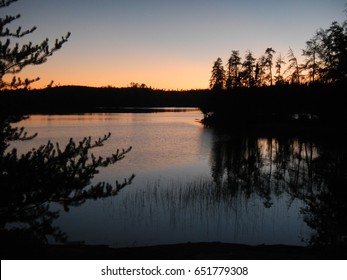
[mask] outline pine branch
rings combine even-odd
[[[30,42],[21,46],[17,43],[12,46],[9,38],[21,38],[35,31],[37,27],[32,27],[31,29],[23,30],[19,26],[14,32],[5,26],[20,18],[19,14],[15,16],[6,16],[0,19],[0,38],[6,38],[6,41],[0,41],[0,89],[11,88],[28,88],[30,84],[38,80],[40,78],[19,80],[21,79],[14,77],[11,82],[4,81],[4,76],[8,74],[17,74],[24,68],[29,65],[39,65],[46,62],[49,56],[51,56],[67,42],[71,34],[69,32],[60,39],[56,39],[54,44],[50,47],[48,38],[39,44],[34,44]],[[0,3],[0,8],[5,7],[16,1],[8,0],[2,0]]]
[[[19,1],[17,0],[0,0],[0,8],[2,8],[10,5],[11,3]]]

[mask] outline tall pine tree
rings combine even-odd
[[[216,61],[215,61],[211,72],[210,87],[212,90],[219,91],[224,89],[225,79],[225,71],[223,65],[222,59],[219,56]]]
[[[28,135],[23,128],[19,128],[13,125],[26,117],[20,116],[9,116],[0,111],[0,249],[2,256],[19,245],[22,251],[24,246],[46,243],[50,237],[58,241],[65,241],[67,237],[59,228],[53,226],[53,222],[59,215],[59,211],[52,209],[51,202],[59,204],[67,211],[71,207],[80,205],[91,199],[97,199],[115,195],[132,180],[133,176],[121,183],[116,182],[112,185],[104,182],[91,185],[91,180],[101,167],[106,167],[122,159],[130,151],[131,147],[125,150],[118,150],[109,157],[96,157],[91,152],[105,143],[111,135],[109,134],[94,141],[89,136],[77,143],[72,138],[63,148],[58,144],[48,143],[23,154],[19,154],[15,148],[10,149],[10,143],[15,140],[27,141],[32,139],[37,135]],[[0,18],[0,89],[9,88],[13,89],[27,87],[38,78],[22,80],[14,76],[27,66],[42,64],[67,41],[70,33],[55,42],[52,48],[49,45],[48,39],[39,44],[27,43],[21,46],[17,43],[11,44],[11,38],[19,39],[35,31],[35,27],[22,31],[21,27],[13,31],[5,27],[20,17],[20,15],[8,16]],[[5,8],[18,0],[0,0],[0,9]],[[5,75],[14,75],[9,82],[4,79]]]

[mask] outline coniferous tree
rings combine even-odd
[[[210,89],[218,91],[224,89],[225,79],[225,71],[223,65],[222,59],[219,56],[216,61],[214,63],[211,73],[210,85]]]
[[[289,72],[289,76],[288,77],[291,83],[301,84],[300,83],[300,70],[299,66],[298,61],[292,49],[290,48],[289,47],[288,54],[289,64],[286,70],[286,72]]]
[[[306,47],[303,51],[303,55],[307,58],[306,59],[304,67],[309,73],[310,81],[314,83],[316,81],[316,77],[319,73],[319,65],[318,56],[320,52],[321,48],[321,45],[320,45],[318,36],[316,35],[311,39],[306,42]]]
[[[230,57],[228,61],[228,62],[226,66],[227,66],[227,71],[225,85],[226,89],[229,90],[232,88],[232,78],[233,80],[232,71],[232,67],[230,63]]]
[[[267,48],[265,52],[265,65],[268,67],[269,75],[270,84],[272,87],[273,83],[272,74],[273,58],[273,54],[276,52],[271,48]]]
[[[249,49],[246,53],[244,62],[242,64],[242,68],[243,70],[241,74],[242,74],[242,84],[247,87],[253,87],[255,84],[254,74],[255,62],[256,59],[254,58],[253,54]]]
[[[265,78],[265,70],[264,68],[266,67],[265,58],[264,56],[261,56],[257,61],[255,65],[254,76],[255,82],[255,86],[262,86],[266,84],[264,82]]]
[[[91,180],[98,172],[100,168],[110,165],[122,159],[130,149],[119,151],[108,157],[104,158],[95,156],[90,152],[96,148],[104,145],[110,134],[93,141],[88,137],[77,143],[71,139],[63,149],[59,144],[48,143],[23,154],[19,154],[16,149],[6,150],[12,140],[31,140],[35,135],[27,137],[23,129],[12,128],[11,124],[22,118],[8,120],[8,116],[6,119],[0,119],[0,126],[2,130],[1,141],[0,170],[0,247],[9,242],[20,242],[23,237],[25,242],[46,243],[49,236],[58,241],[63,241],[67,239],[66,235],[53,225],[53,221],[59,216],[59,211],[52,209],[51,202],[62,205],[66,212],[72,207],[78,206],[89,200],[94,200],[116,195],[123,187],[132,182],[133,176],[121,183],[113,184],[102,182],[90,186]]]
[[[91,152],[105,143],[109,139],[110,134],[93,141],[89,136],[77,143],[72,138],[63,149],[59,144],[48,143],[23,154],[19,154],[15,148],[10,149],[10,142],[15,141],[25,141],[33,139],[36,135],[28,135],[23,128],[19,128],[13,125],[26,118],[22,116],[9,116],[0,111],[0,251],[4,253],[3,247],[10,246],[11,250],[19,242],[27,244],[46,243],[48,236],[60,241],[66,240],[66,235],[53,225],[53,221],[59,216],[59,211],[51,209],[51,201],[62,205],[67,212],[70,207],[81,205],[88,200],[108,197],[115,195],[132,180],[133,176],[121,183],[112,184],[103,182],[91,185],[91,179],[98,173],[100,168],[108,166],[122,159],[132,149],[118,150],[109,157],[96,157]],[[27,79],[23,81],[15,77],[9,83],[3,79],[6,74],[16,74],[29,65],[42,64],[68,40],[69,33],[60,40],[56,40],[54,46],[50,47],[47,40],[37,45],[28,43],[20,47],[18,43],[12,44],[9,39],[13,38],[17,39],[33,32],[36,28],[29,29],[23,32],[20,27],[14,32],[10,31],[6,26],[20,17],[19,15],[0,18],[0,88],[17,88],[26,87],[37,79],[31,80]],[[18,0],[0,0],[0,9],[5,7]]]
[[[280,53],[276,60],[275,64],[276,72],[275,81],[276,85],[280,85],[284,83],[284,78],[282,74],[282,64],[286,64],[286,61],[285,63],[284,59]]]
[[[239,71],[239,66],[242,65],[241,61],[241,57],[239,55],[239,51],[237,51],[233,50],[227,64],[228,71],[226,85],[227,89],[234,88],[236,88],[240,86],[240,79],[239,75],[240,69]]]
[[[325,82],[333,82],[343,80],[347,78],[347,21],[343,22],[345,23],[340,24],[334,21],[329,28],[325,30],[319,30],[316,35],[319,39],[320,42],[319,47],[319,57],[322,62],[322,66],[320,71],[322,75]]]
[[[68,40],[70,33],[68,33],[60,39],[57,38],[52,48],[49,44],[48,38],[39,44],[34,44],[31,42],[21,45],[18,42],[12,43],[10,39],[19,39],[35,31],[36,27],[24,30],[19,26],[15,31],[11,31],[7,26],[11,25],[16,20],[20,18],[20,14],[13,16],[7,16],[0,18],[0,89],[7,88],[17,88],[22,87],[26,88],[33,82],[38,80],[40,78],[28,79],[23,80],[15,76],[9,81],[5,81],[5,75],[10,74],[17,74],[25,67],[29,65],[38,65],[46,62],[48,57],[61,48],[64,43]],[[8,6],[18,0],[0,0],[0,9]]]

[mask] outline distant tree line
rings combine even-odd
[[[347,19],[341,24],[335,21],[326,29],[318,29],[311,39],[307,41],[305,48],[301,51],[305,61],[299,64],[298,59],[293,50],[289,48],[286,59],[280,52],[275,58],[274,56],[276,52],[272,47],[267,48],[262,56],[258,58],[254,57],[253,51],[247,50],[243,60],[238,50],[232,50],[231,54],[225,66],[219,56],[215,62],[211,72],[210,85],[210,89],[215,90],[228,90],[243,87],[258,87],[289,84],[330,83],[346,80],[347,76]]]

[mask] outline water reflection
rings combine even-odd
[[[265,138],[234,136],[217,135],[213,148],[211,164],[212,176],[217,188],[224,192],[229,193],[233,196],[243,194],[246,198],[255,193],[262,199],[265,207],[272,207],[274,202],[272,198],[287,195],[289,204],[296,200],[304,202],[300,212],[304,215],[304,221],[316,232],[306,240],[309,244],[324,245],[340,245],[347,233],[346,221],[347,189],[347,164],[345,138],[324,137],[314,138],[303,138],[273,137]]]
[[[76,137],[87,127],[92,134],[102,134],[110,130],[115,136],[109,144],[110,148],[129,145],[133,146],[132,152],[117,167],[103,170],[97,179],[107,181],[115,176],[127,176],[130,170],[138,175],[132,186],[123,190],[117,196],[83,204],[66,213],[56,205],[51,204],[51,224],[69,240],[76,240],[94,244],[105,244],[117,247],[187,242],[214,241],[254,244],[322,245],[343,247],[347,234],[347,183],[347,157],[346,138],[329,136],[302,137],[245,135],[238,133],[225,133],[203,128],[193,121],[200,116],[194,112],[168,114],[108,114],[102,117],[98,116],[71,122],[72,116],[60,117],[58,122],[50,120],[49,135],[46,127],[40,123],[38,116],[31,121],[32,127],[42,129],[44,137],[62,137],[60,132],[71,125],[71,136]],[[106,155],[113,151],[105,149],[98,152]],[[35,232],[35,226],[29,228]]]
[[[313,146],[312,142],[308,142],[296,139],[262,138],[248,136],[248,137],[238,135],[226,137],[217,136],[218,140],[213,144],[213,154],[211,162],[212,175],[213,179],[217,186],[228,189],[232,193],[242,193],[247,197],[252,193],[256,193],[263,198],[265,207],[271,207],[272,203],[271,196],[278,196],[284,193],[288,193],[293,198],[301,198],[310,191],[312,191],[313,184],[312,179],[312,163],[318,151]]]
[[[344,246],[347,233],[346,222],[347,193],[346,188],[347,173],[345,139],[315,138],[262,137],[228,134],[213,132],[210,159],[211,177],[200,177],[188,182],[177,179],[169,182],[152,182],[145,187],[126,192],[118,207],[112,209],[130,220],[123,223],[124,232],[119,232],[119,236],[131,230],[134,225],[141,231],[142,236],[131,236],[139,242],[145,244],[151,243],[149,236],[159,242],[164,239],[174,242],[199,241],[212,241],[235,242],[251,244],[274,244],[278,243],[302,245]]]

